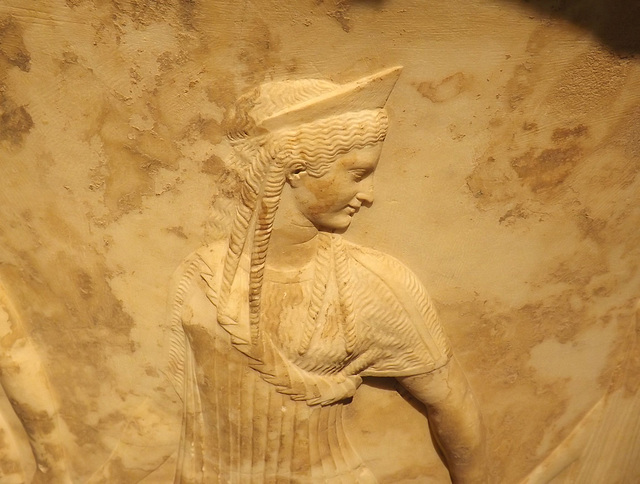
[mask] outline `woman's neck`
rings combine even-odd
[[[317,240],[318,230],[295,206],[295,202],[289,198],[286,188],[281,199],[270,239],[267,257],[267,265],[274,269],[298,269],[303,267],[313,260],[317,251]]]
[[[267,258],[267,264],[275,269],[296,269],[307,265],[315,256],[317,249],[317,238],[318,230],[312,227],[297,226],[293,224],[287,227],[282,227],[274,230],[270,240]]]

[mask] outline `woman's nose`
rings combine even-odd
[[[361,187],[361,190],[356,194],[356,198],[364,205],[369,205],[373,203],[374,199],[373,187],[373,183],[371,183],[366,186]]]

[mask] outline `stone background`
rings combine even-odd
[[[395,64],[405,68],[388,104],[392,124],[376,177],[376,203],[360,214],[346,237],[399,257],[418,274],[435,300],[458,357],[481,404],[488,429],[492,482],[517,482],[542,460],[604,394],[624,354],[640,289],[640,74],[637,2],[527,2],[488,0],[301,0],[288,4],[276,0],[216,1],[194,0],[0,0],[0,275],[23,314],[43,358],[62,411],[74,478],[84,482],[111,456],[118,461],[121,482],[131,482],[164,463],[146,482],[166,482],[171,474],[171,452],[179,422],[164,375],[164,330],[169,276],[185,256],[217,235],[219,220],[212,215],[212,204],[233,197],[233,177],[224,166],[223,113],[241,92],[267,79],[321,77],[343,83]],[[446,481],[446,475],[432,448],[423,416],[384,382],[375,381],[357,396],[351,411],[354,440],[382,482]]]

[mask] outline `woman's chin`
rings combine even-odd
[[[335,216],[328,220],[323,220],[320,224],[316,225],[319,230],[328,232],[343,233],[348,229],[351,224],[352,220],[352,215],[341,214],[336,216]]]

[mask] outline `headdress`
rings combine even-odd
[[[339,116],[348,113],[383,109],[403,67],[397,65],[343,85],[323,80],[313,79],[306,79],[287,81],[277,81],[265,83],[240,98],[235,108],[235,117],[230,130],[230,138],[234,139],[294,128],[326,118]]]
[[[402,67],[392,67],[344,85],[339,85],[335,89],[310,99],[297,103],[266,116],[256,119],[256,125],[264,128],[271,132],[281,129],[307,123],[324,118],[350,112],[379,109],[383,108],[401,72]]]

